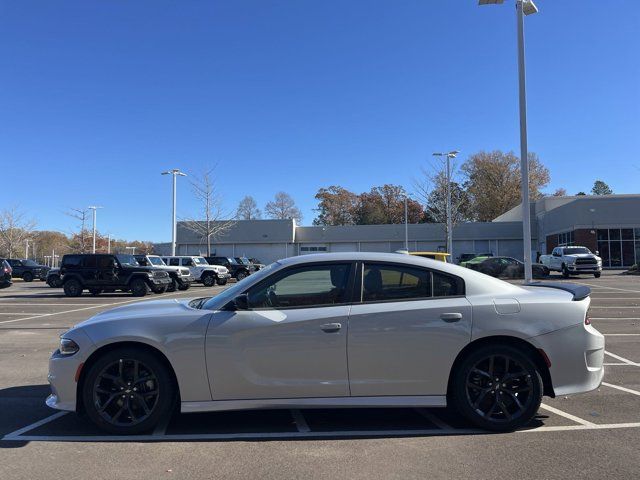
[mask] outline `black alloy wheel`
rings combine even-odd
[[[482,347],[471,354],[463,361],[455,376],[453,390],[453,398],[460,412],[473,423],[482,428],[494,431],[511,431],[528,424],[537,412],[542,400],[543,388],[541,377],[534,363],[517,349],[510,346],[488,346]]]
[[[171,281],[171,282],[167,288],[166,292],[175,292],[178,287],[178,281],[174,278],[172,276]]]
[[[139,278],[135,278],[130,282],[129,288],[133,296],[138,297],[142,297],[146,295],[148,291],[147,285],[145,281]]]
[[[204,286],[209,287],[213,286],[215,284],[216,278],[212,273],[206,273],[204,274],[203,274],[201,279]]]
[[[33,274],[30,272],[25,272],[23,275],[23,281],[28,282],[32,282],[34,278]]]
[[[239,271],[241,272],[238,272],[236,277],[237,281],[240,281],[247,277],[246,273],[243,271]]]
[[[112,433],[121,434],[133,434],[149,431],[163,418],[171,414],[176,399],[174,383],[168,369],[156,355],[143,350],[128,347],[114,350],[106,353],[92,364],[84,381],[82,394],[86,412],[90,419],[99,427]]]
[[[217,285],[222,286],[226,285],[227,283],[227,279],[218,279],[217,281]]]
[[[71,297],[77,297],[81,295],[83,289],[81,284],[77,279],[72,278],[64,282],[63,288],[66,296]]]
[[[163,286],[161,287],[157,287],[153,288],[153,293],[156,294],[162,294],[166,292],[168,288],[167,286]]]

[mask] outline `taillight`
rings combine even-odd
[[[591,325],[590,310],[590,308],[589,308],[586,313],[585,316],[584,324],[587,325]]]

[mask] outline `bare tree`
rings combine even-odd
[[[19,248],[24,246],[26,241],[30,238],[34,230],[36,223],[34,220],[27,218],[25,213],[14,206],[0,211],[0,250],[5,255],[10,258],[17,252]]]
[[[223,211],[221,197],[218,193],[213,176],[214,168],[212,168],[199,175],[190,175],[190,182],[193,193],[200,206],[199,218],[193,218],[183,219],[183,223],[185,227],[200,236],[201,240],[205,242],[207,247],[207,256],[211,256],[211,242],[231,228],[235,222],[227,219],[231,216]]]
[[[89,232],[87,228],[87,225],[89,217],[89,210],[85,208],[70,207],[65,214],[77,220],[78,222],[75,229],[71,233],[71,245],[72,249],[81,253],[87,253],[87,246],[89,242]]]
[[[270,218],[277,219],[294,219],[298,223],[302,223],[302,214],[299,208],[297,208],[293,199],[288,193],[280,191],[276,194],[274,200],[267,203],[265,207],[265,212]]]
[[[443,224],[444,239],[448,238],[447,214],[446,210],[447,190],[446,159],[439,159],[427,168],[422,168],[422,177],[414,181],[416,194],[425,207],[427,221]],[[451,208],[452,226],[472,219],[472,210],[469,196],[458,179],[458,171],[457,166],[454,161],[451,166],[451,182],[450,186],[451,196]]]
[[[262,217],[262,213],[260,209],[259,209],[255,200],[252,196],[246,195],[240,202],[237,211],[236,215],[238,219],[245,220],[250,220],[259,219]]]

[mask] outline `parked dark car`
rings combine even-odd
[[[461,262],[466,262],[480,256],[487,257],[493,257],[493,253],[462,253],[458,258],[458,264],[463,263]]]
[[[246,257],[234,257],[234,258],[239,264],[243,265],[248,269],[250,273],[253,273],[259,269]]]
[[[34,261],[29,259],[6,259],[12,268],[13,272],[12,273],[13,278],[21,278],[26,282],[32,282],[34,279],[45,280],[49,269],[47,266],[41,265]]]
[[[260,270],[264,268],[265,268],[266,265],[261,262],[256,258],[249,258],[249,260],[256,268],[256,270]]]
[[[46,278],[46,282],[50,287],[54,288],[58,288],[62,287],[62,278],[60,274],[60,268],[53,268],[49,270]]]
[[[512,257],[491,257],[478,264],[472,265],[468,266],[480,272],[496,277],[505,278],[524,278],[524,263]],[[549,274],[549,268],[543,265],[534,263],[532,268],[533,278],[546,278]]]
[[[167,271],[140,266],[133,255],[89,254],[71,254],[63,257],[60,269],[65,295],[72,297],[80,296],[85,289],[95,296],[105,291],[112,291],[119,290],[131,292],[133,296],[145,296],[149,290],[156,290],[168,287],[172,282]]]
[[[0,288],[6,288],[12,285],[12,269],[9,263],[5,259],[0,259]]]
[[[214,257],[205,257],[206,261],[211,265],[220,265],[226,267],[231,275],[231,277],[239,281],[249,276],[252,272],[246,265],[239,263],[232,257],[212,256]]]

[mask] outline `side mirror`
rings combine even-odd
[[[600,254],[598,250],[596,250],[595,253],[596,256],[599,256]]]
[[[236,309],[239,310],[248,310],[249,308],[248,295],[246,294],[241,294],[236,297],[233,302]]]

